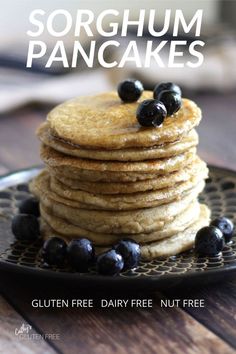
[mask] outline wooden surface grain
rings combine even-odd
[[[1,273],[0,289],[2,296],[0,300],[0,353],[62,353],[69,354],[78,353],[118,353],[157,353],[161,354],[178,353],[236,353],[236,280],[232,279],[214,285],[194,288],[180,289],[151,294],[145,293],[145,297],[152,297],[154,304],[152,309],[102,309],[98,306],[93,309],[36,309],[31,306],[32,298],[40,298],[70,296],[82,297],[80,290],[71,289],[63,284],[47,284],[43,281],[23,279],[16,275]],[[192,97],[203,110],[203,120],[198,130],[200,134],[200,140],[199,153],[207,162],[236,170],[236,93],[225,95],[203,95]],[[41,163],[38,152],[39,144],[34,133],[35,129],[45,118],[46,114],[50,107],[43,108],[30,106],[7,115],[0,116],[0,174]],[[19,341],[14,334],[14,330],[20,326],[22,322],[31,324],[35,333],[60,333],[60,340],[36,341]],[[165,309],[160,306],[160,300],[165,297],[169,299],[178,298],[204,298],[206,306],[202,309],[180,308],[169,308]],[[98,296],[94,293],[88,296]]]
[[[185,289],[176,290],[174,294],[171,292],[166,291],[165,294],[168,298],[176,298],[204,299],[205,303],[205,307],[201,309],[197,308],[185,308],[186,312],[213,332],[218,336],[234,347],[235,347],[236,331],[236,278],[231,280],[206,286],[202,288],[188,289],[187,295]]]
[[[142,295],[137,293],[120,295],[113,294],[108,296],[101,293],[96,296],[92,294],[84,294],[72,288],[63,289],[47,284],[47,292],[43,286],[35,283],[28,284],[23,279],[21,284],[8,279],[3,279],[4,287],[7,291],[5,295],[10,303],[24,315],[31,323],[35,323],[40,332],[47,333],[53,331],[60,334],[60,340],[53,342],[55,349],[67,354],[75,354],[80,347],[79,353],[83,354],[92,353],[97,354],[124,353],[133,354],[154,353],[165,354],[172,353],[181,354],[234,353],[234,349],[227,343],[188,313],[179,308],[161,308],[161,299],[165,299],[164,294],[156,293]],[[94,308],[58,308],[54,309],[42,308],[34,308],[30,305],[33,299],[78,298],[94,298]],[[100,307],[100,299],[105,298],[125,298],[140,297],[153,299],[153,308],[145,309],[126,308],[122,309],[105,309]],[[12,294],[18,294],[17,298]]]

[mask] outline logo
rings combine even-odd
[[[33,331],[34,332],[29,332],[32,330],[32,326],[31,325],[23,322],[20,328],[15,328],[15,335],[21,340],[44,340],[48,339],[53,340],[60,340],[60,334],[58,333],[48,333],[40,334]]]
[[[32,328],[32,326],[28,324],[22,323],[21,327],[18,329],[17,327],[15,330],[15,335],[17,335],[17,336],[21,334],[25,334],[23,333],[29,334],[29,332]]]

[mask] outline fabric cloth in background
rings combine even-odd
[[[4,113],[30,103],[35,102],[45,104],[57,104],[76,96],[83,95],[93,94],[111,89],[111,84],[107,76],[103,70],[96,70],[80,73],[78,72],[70,73],[58,76],[51,76],[36,74],[30,72],[5,68],[0,70],[0,113]]]

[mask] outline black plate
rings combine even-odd
[[[20,201],[29,196],[28,185],[28,181],[34,177],[40,170],[40,166],[26,170],[22,170],[0,177],[0,269],[11,271],[25,275],[39,276],[46,277],[51,280],[66,281],[72,282],[79,286],[94,287],[102,287],[106,286],[110,287],[141,288],[156,288],[171,287],[177,285],[182,285],[188,283],[198,283],[204,284],[213,281],[218,281],[236,270],[236,235],[234,235],[232,243],[226,246],[221,255],[214,257],[197,257],[192,250],[173,257],[169,257],[162,260],[154,260],[150,262],[141,262],[140,266],[134,270],[125,272],[115,277],[102,276],[98,275],[94,269],[90,269],[89,273],[82,274],[74,272],[67,267],[63,268],[48,267],[41,261],[40,251],[42,243],[38,240],[32,243],[15,241],[11,231],[11,219],[13,215],[17,213],[17,209]],[[206,203],[211,209],[213,218],[222,215],[226,216],[236,223],[236,173],[231,171],[215,167],[210,167],[210,177],[207,182],[206,188],[200,197],[201,201]]]

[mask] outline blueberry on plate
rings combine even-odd
[[[219,229],[214,226],[206,226],[208,227],[204,227],[197,232],[195,240],[195,250],[199,255],[206,256],[214,256],[220,253],[222,250],[224,246],[224,239],[223,234],[220,229]]]
[[[127,79],[119,84],[118,87],[118,94],[122,101],[125,102],[134,102],[138,100],[141,96],[143,92],[143,87],[142,83],[138,80],[131,79]]]
[[[68,246],[67,249],[68,262],[75,270],[79,271],[84,272],[88,271],[89,266],[91,266],[95,259],[95,251],[93,245],[91,241],[85,238],[81,238],[83,239],[76,239],[71,241]]]
[[[12,222],[11,229],[12,227],[12,232],[18,241],[19,240],[28,240],[26,241],[34,240],[39,237],[40,233],[40,229],[38,220],[36,216],[27,214],[18,214],[13,217]]]
[[[118,253],[123,257],[124,263],[124,269],[131,269],[137,267],[139,263],[141,255],[140,247],[139,244],[131,239],[124,239],[120,241],[113,247],[116,251]]]
[[[234,229],[234,225],[232,221],[229,219],[225,217],[218,217],[212,221],[210,225],[213,226],[214,226],[221,230],[221,233],[222,231],[226,243],[230,242],[232,238]]]
[[[181,97],[178,93],[166,90],[161,92],[160,93],[157,99],[162,102],[165,106],[167,111],[167,115],[170,116],[177,112],[181,107],[182,101]]]
[[[106,275],[115,275],[117,274],[123,269],[124,265],[124,261],[122,256],[113,249],[105,252],[99,255],[97,259],[97,270],[99,274]]]
[[[179,86],[171,82],[165,82],[167,83],[162,83],[155,86],[153,93],[153,95],[154,99],[158,99],[158,95],[163,91],[167,91],[166,90],[174,92],[181,96],[182,94],[181,90]]]
[[[38,217],[40,216],[39,206],[39,202],[37,198],[33,197],[29,197],[21,202],[19,206],[19,212],[25,214],[30,214],[35,216]]]
[[[43,259],[47,264],[52,265],[62,265],[64,262],[66,257],[67,245],[65,241],[61,238],[54,236],[56,237],[51,237],[44,242],[42,250],[42,255]]]
[[[167,111],[163,103],[153,99],[148,99],[140,103],[137,109],[136,116],[139,123],[143,126],[148,127],[152,126],[156,127],[161,126],[164,120],[167,115]]]

